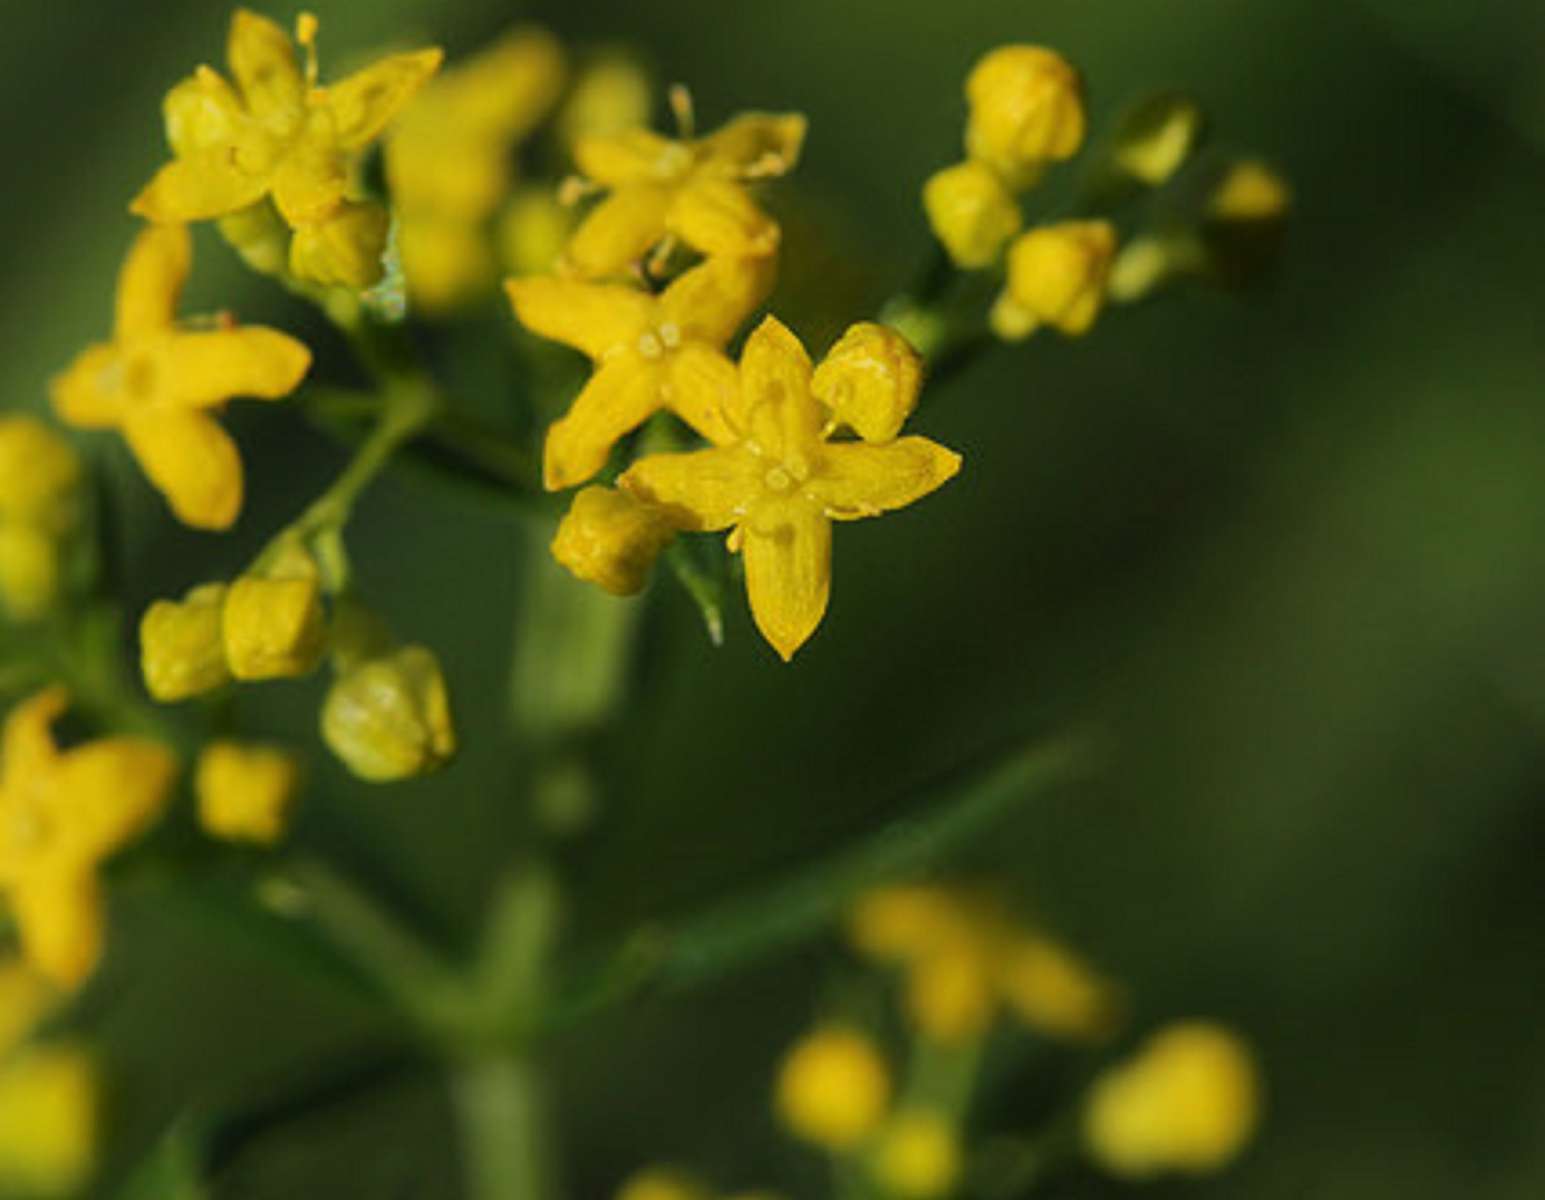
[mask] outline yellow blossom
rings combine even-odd
[[[1038,933],[1008,937],[999,952],[996,973],[998,985],[1005,1003],[1029,1026],[1051,1036],[1077,1040],[1098,1040],[1111,1034],[1120,1020],[1120,1006],[1115,988],[1099,976],[1064,947]]]
[[[891,1086],[888,1069],[875,1044],[866,1036],[848,1027],[833,1025],[817,1029],[794,1046],[780,1068],[776,1086],[776,1109],[782,1121],[794,1135],[834,1151],[852,1150],[878,1128],[889,1105]]]
[[[318,581],[311,575],[279,576],[246,575],[236,580],[227,590],[222,617],[222,629],[227,663],[232,675],[241,681],[304,676],[315,668],[324,652],[326,639],[325,618]]]
[[[310,51],[317,30],[314,17],[297,25],[309,55],[304,71],[291,40],[277,23],[245,9],[235,10],[226,52],[235,86],[206,65],[169,91],[164,106],[167,139],[175,156],[134,199],[130,210],[158,224],[206,220],[234,214],[270,199],[297,236],[291,250],[291,270],[318,283],[365,287],[379,280],[387,224],[380,208],[366,200],[355,176],[363,153],[436,71],[443,54],[437,49],[390,55],[334,84],[319,87]]]
[[[1115,1175],[1137,1179],[1171,1171],[1201,1174],[1222,1168],[1240,1152],[1258,1124],[1260,1103],[1258,1070],[1247,1045],[1230,1030],[1206,1022],[1185,1022],[1161,1030],[1131,1060],[1107,1071],[1096,1080],[1088,1095],[1083,1116],[1084,1140],[1092,1158]]]
[[[996,333],[1012,341],[1027,336],[1042,324],[1048,324],[1068,336],[1080,336],[1092,326],[1104,302],[1108,275],[1116,247],[1115,230],[1108,221],[1091,220],[1066,222],[1034,228],[1017,238],[1008,252],[1008,284],[991,315]]]
[[[778,249],[779,226],[752,201],[745,184],[786,174],[797,162],[806,130],[806,119],[800,114],[746,113],[706,137],[674,139],[642,129],[580,138],[573,151],[580,174],[611,193],[587,215],[570,240],[565,259],[571,271],[588,278],[616,276],[638,262],[668,235],[708,256],[765,257]]]
[[[1006,45],[989,52],[974,65],[965,86],[969,106],[966,145],[969,156],[993,168],[1013,186],[1020,187],[1032,180],[1046,160],[1066,160],[1078,152],[1085,136],[1085,118],[1081,81],[1076,69],[1055,51],[1032,45]]]
[[[445,765],[456,752],[456,739],[445,681],[435,656],[422,646],[408,646],[394,652],[360,662],[342,673],[327,694],[320,719],[325,742],[355,775],[372,782],[392,782],[428,773]]]
[[[828,605],[831,568],[831,522],[878,515],[907,505],[938,488],[959,470],[960,456],[927,439],[913,436],[877,444],[830,440],[829,414],[812,392],[813,366],[798,337],[771,316],[748,339],[740,362],[737,385],[725,387],[724,400],[730,435],[713,447],[692,452],[650,456],[635,463],[618,482],[644,501],[664,507],[673,523],[687,530],[735,530],[730,545],[743,548],[750,605],[759,630],[786,661],[815,631]]]
[[[1209,215],[1216,220],[1239,222],[1271,222],[1283,217],[1291,203],[1291,192],[1282,177],[1263,163],[1248,160],[1234,164],[1213,191],[1208,202]]]
[[[890,1120],[882,1132],[872,1160],[872,1172],[888,1194],[910,1200],[928,1200],[946,1195],[953,1191],[961,1171],[961,1152],[959,1134],[946,1116],[922,1108],[900,1112]]]
[[[175,702],[208,692],[229,682],[231,675],[225,652],[223,616],[228,588],[223,583],[203,584],[189,591],[181,601],[157,600],[147,609],[140,622],[141,671],[148,693],[160,702]]]
[[[617,1192],[616,1200],[711,1200],[711,1194],[690,1175],[670,1167],[650,1167],[637,1172],[629,1178]]]
[[[204,747],[196,768],[195,785],[200,823],[205,832],[216,838],[273,846],[284,836],[300,781],[300,765],[293,755],[273,747],[218,740]]]
[[[0,1063],[0,1188],[19,1190],[31,1195],[62,1196],[80,1194],[94,1165],[98,1121],[99,1087],[95,1063],[83,1050],[66,1045],[33,1046]]]
[[[155,820],[169,797],[176,770],[175,758],[159,743],[129,736],[100,739],[60,752],[49,729],[69,703],[65,689],[52,686],[12,709],[0,735],[0,890],[10,902],[27,960],[57,985],[69,989],[80,985],[99,958],[103,915],[94,875],[98,865]]]
[[[875,888],[862,895],[849,912],[848,925],[850,940],[861,953],[881,961],[911,962],[960,937],[965,923],[965,915],[957,898],[944,888],[930,885],[901,885]]]
[[[932,229],[956,265],[965,269],[978,269],[993,263],[1005,243],[1021,228],[1022,218],[1018,203],[995,171],[983,163],[968,160],[936,172],[925,184],[923,194],[924,207]]]
[[[906,1012],[913,1025],[932,1040],[950,1045],[977,1039],[986,1033],[996,1014],[998,1005],[992,948],[973,931],[948,941],[917,959],[908,969],[906,980]]]
[[[191,240],[184,226],[149,226],[136,238],[119,275],[113,341],[87,348],[52,384],[53,405],[62,419],[78,427],[120,429],[151,482],[165,495],[178,519],[198,528],[226,529],[237,519],[243,500],[243,471],[236,445],[209,413],[236,396],[276,399],[294,390],[310,366],[310,353],[303,344],[277,331],[259,326],[181,330],[175,323],[175,309],[191,265]]]
[[[658,509],[640,502],[629,493],[592,484],[577,493],[554,538],[550,549],[557,560],[577,577],[618,596],[633,595],[642,590],[659,555],[675,536],[675,531]]]
[[[735,387],[735,369],[721,349],[771,289],[774,267],[769,259],[709,259],[683,274],[657,297],[625,286],[546,277],[509,280],[506,285],[517,317],[530,331],[577,348],[593,359],[597,369],[566,415],[548,430],[544,454],[544,478],[547,489],[556,490],[582,483],[602,469],[616,441],[662,408],[669,408],[711,442],[731,437],[723,416],[724,396]]]
[[[62,533],[74,524],[81,473],[80,459],[71,444],[39,419],[26,414],[0,415],[0,522],[34,527],[46,533]]]
[[[556,123],[558,135],[565,146],[572,148],[580,139],[590,136],[613,136],[644,126],[648,121],[652,104],[651,83],[647,74],[628,54],[613,51],[603,53],[580,71],[559,113]]]

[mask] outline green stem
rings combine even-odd
[[[512,1053],[478,1058],[455,1069],[451,1081],[453,1102],[457,1113],[465,1164],[468,1200],[546,1200],[555,1194],[554,1168],[549,1156],[547,1103],[537,1069],[527,1056]]]

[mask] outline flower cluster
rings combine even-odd
[[[66,550],[80,520],[81,463],[72,446],[40,420],[26,415],[0,416],[0,607],[18,621],[31,621],[53,609],[64,586]]]

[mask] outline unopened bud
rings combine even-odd
[[[965,83],[970,110],[966,138],[968,155],[995,168],[1010,182],[1026,172],[1035,173],[1046,160],[1065,160],[1077,153],[1085,136],[1085,118],[1081,80],[1072,65],[1055,51],[1033,45],[1009,45],[993,50],[978,61]]]
[[[639,500],[629,492],[593,484],[577,493],[550,546],[556,560],[580,579],[595,584],[616,596],[634,595],[644,588],[658,556],[675,537],[675,530],[659,508]]]
[[[923,189],[924,207],[931,227],[955,264],[966,269],[977,269],[987,266],[996,259],[1006,241],[1019,230],[1022,220],[1019,206],[996,171],[982,162],[972,160],[943,169],[929,178]]]
[[[1008,281],[1004,298],[992,318],[1000,336],[1009,336],[1009,318],[1023,319],[1015,332],[1022,336],[1047,323],[1068,336],[1080,336],[1091,327],[1103,304],[1110,265],[1116,249],[1115,229],[1104,220],[1066,222],[1039,227],[1019,236],[1008,253]]]
[[[222,625],[227,589],[225,584],[212,583],[193,588],[181,601],[157,600],[146,611],[140,623],[141,668],[147,690],[155,700],[174,703],[212,690],[230,682]]]
[[[901,334],[888,327],[870,321],[852,324],[821,362],[812,376],[812,393],[841,423],[850,427],[868,442],[887,442],[893,440],[915,408],[922,382],[922,363],[916,351]]]
[[[445,681],[435,656],[423,646],[407,646],[390,654],[363,662],[342,674],[333,685],[324,703],[321,720],[323,737],[333,751],[355,775],[372,782],[391,782],[425,774],[444,766],[456,751],[456,740]]]

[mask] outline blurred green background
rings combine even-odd
[[[643,3],[321,2],[324,65],[357,48],[431,39],[465,52],[516,18],[535,17],[578,43],[623,42],[693,89],[708,124],[742,107],[801,108],[812,120],[808,154],[783,202],[806,206],[786,239],[791,306],[814,291],[858,319],[906,281],[929,248],[916,197],[923,178],[958,152],[961,78],[977,53],[1004,40],[1050,43],[1086,71],[1096,126],[1142,92],[1179,84],[1201,96],[1226,147],[1259,151],[1290,176],[1298,203],[1280,278],[1248,298],[1192,291],[1109,317],[1083,342],[1044,336],[956,376],[927,399],[918,428],[967,456],[961,479],[913,511],[839,531],[833,611],[792,668],[778,666],[737,604],[724,648],[711,649],[681,592],[666,580],[650,596],[628,721],[606,749],[611,792],[600,826],[571,851],[573,936],[593,939],[778,874],[902,811],[917,786],[997,745],[1078,725],[1106,734],[1097,781],[1031,805],[962,865],[1010,878],[1037,912],[1131,987],[1139,1025],[1196,1014],[1233,1022],[1256,1039],[1270,1078],[1263,1137],[1228,1176],[1147,1194],[1368,1199],[1545,1195],[1545,874],[1545,289],[1545,9],[1513,0],[1169,0]],[[124,203],[162,159],[159,95],[196,62],[219,60],[228,8],[202,0],[7,2],[0,51],[0,398],[36,406],[48,375],[107,328],[113,272],[133,228]],[[398,625],[440,650],[457,698],[466,751],[449,773],[427,783],[367,792],[319,760],[301,842],[383,865],[434,935],[463,941],[520,834],[502,739],[521,529],[395,477],[372,491],[351,536],[364,583]],[[601,1196],[638,1163],[668,1157],[703,1167],[726,1187],[810,1185],[810,1163],[774,1131],[766,1102],[775,1057],[809,1020],[842,953],[834,939],[692,996],[632,1004],[550,1048],[572,1195]],[[368,1041],[368,1018],[327,990],[297,984],[190,914],[129,894],[97,1004],[116,1091],[115,1165],[131,1159],[180,1110],[259,1095]],[[269,1132],[229,1165],[220,1197],[456,1195],[453,1127],[437,1082],[413,1074]],[[121,516],[128,608],[233,570],[335,471],[340,453],[289,413],[235,409],[253,497],[234,538],[175,528],[117,448],[101,442]],[[229,306],[329,345],[309,319],[207,242],[191,307]],[[320,682],[243,691],[244,724],[320,751],[311,730]],[[1070,1064],[1052,1055],[1003,1074],[981,1108],[989,1128],[1027,1125]],[[781,311],[815,342],[831,334],[824,309]],[[1101,1196],[1119,1189],[1075,1175],[1059,1194]]]

